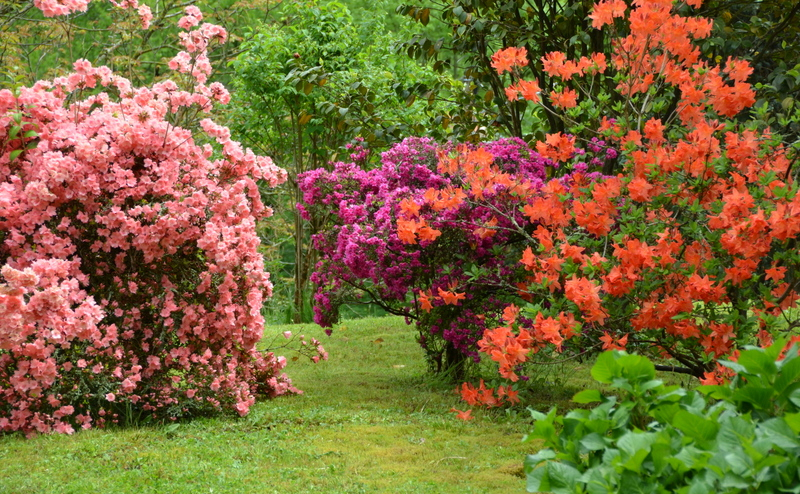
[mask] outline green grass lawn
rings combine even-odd
[[[536,445],[520,443],[530,424],[524,413],[513,414],[474,412],[476,419],[468,423],[455,419],[449,408],[462,406],[451,385],[442,384],[426,373],[422,352],[414,340],[414,328],[405,325],[400,318],[377,318],[348,321],[329,338],[316,326],[269,326],[265,342],[287,329],[323,340],[331,360],[315,365],[302,359],[288,364],[287,371],[305,394],[260,401],[245,418],[227,416],[162,426],[83,431],[72,436],[49,435],[27,440],[19,436],[0,436],[0,493],[308,493],[491,493],[524,492],[522,460]]]

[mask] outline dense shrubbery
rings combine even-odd
[[[138,417],[175,418],[210,410],[229,409],[245,415],[259,393],[278,395],[294,389],[282,370],[286,359],[255,349],[263,331],[262,303],[273,289],[258,249],[255,222],[272,214],[261,202],[257,180],[274,186],[285,180],[285,172],[266,157],[257,156],[231,139],[229,130],[206,118],[198,122],[204,133],[188,131],[195,115],[209,112],[216,102],[227,103],[229,95],[220,83],[205,84],[210,71],[207,54],[209,43],[226,40],[224,28],[202,22],[200,10],[190,6],[179,22],[183,49],[169,65],[188,80],[190,92],[169,81],[138,89],[108,69],[77,61],[72,74],[15,91],[0,90],[0,261],[3,279],[0,295],[0,430],[32,432],[65,432]]]
[[[382,167],[369,171],[359,168],[358,163],[337,163],[332,171],[318,169],[300,176],[300,186],[304,193],[303,213],[309,218],[326,218],[330,226],[313,238],[321,259],[312,278],[318,288],[315,297],[315,321],[327,327],[337,320],[339,305],[350,302],[377,303],[388,311],[417,321],[420,342],[436,370],[460,364],[467,356],[479,361],[476,344],[486,328],[497,322],[505,304],[520,297],[517,285],[528,277],[524,267],[517,263],[528,234],[516,227],[526,221],[513,196],[520,191],[537,192],[557,163],[530,149],[520,139],[506,139],[464,149],[470,167],[484,166],[507,173],[508,183],[487,186],[478,180],[467,180],[467,173],[439,160],[455,147],[438,145],[429,139],[411,137],[382,154]],[[600,141],[590,143],[587,154],[563,171],[562,181],[567,184],[575,172],[584,175],[590,167],[598,170],[613,152]],[[364,149],[358,149],[353,158],[365,158]],[[516,181],[519,191],[509,186]]]
[[[667,386],[655,377],[655,366],[647,358],[616,351],[601,354],[592,370],[592,375],[599,382],[610,386],[617,395],[604,396],[597,390],[585,390],[574,396],[574,402],[581,404],[601,402],[591,410],[575,409],[562,416],[553,409],[547,415],[534,411],[535,427],[526,440],[543,439],[545,448],[525,460],[528,492],[581,493],[632,492],[647,493],[742,492],[795,492],[799,483],[800,439],[800,359],[796,346],[782,353],[783,345],[774,345],[768,349],[754,348],[741,352],[737,362],[721,362],[731,373],[731,383],[688,390],[675,386]]]
[[[478,346],[500,365],[501,375],[516,381],[518,368],[543,348],[570,349],[631,348],[673,360],[675,369],[714,381],[715,359],[733,355],[741,345],[770,342],[773,333],[797,327],[797,276],[800,259],[795,245],[800,234],[800,202],[790,160],[779,139],[755,125],[745,126],[724,120],[754,102],[754,92],[745,81],[750,71],[747,63],[729,59],[722,68],[703,61],[691,41],[711,32],[708,21],[671,14],[671,2],[647,2],[631,9],[629,25],[624,2],[599,2],[591,16],[595,28],[618,22],[625,35],[614,42],[614,55],[595,54],[573,61],[560,52],[543,56],[544,69],[553,77],[574,81],[577,88],[614,82],[615,92],[591,98],[592,92],[561,88],[547,96],[579,134],[589,131],[579,118],[605,111],[598,132],[619,147],[618,166],[624,173],[609,177],[572,176],[570,180],[554,179],[538,189],[529,189],[508,173],[485,165],[476,167],[469,152],[458,152],[440,161],[485,188],[494,188],[511,207],[496,214],[510,219],[522,212],[526,220],[509,222],[525,244],[517,263],[531,273],[521,290],[528,298],[522,309],[509,305],[503,325],[487,331]],[[540,102],[537,83],[522,78],[522,69],[529,63],[525,49],[511,47],[497,52],[492,60],[498,73],[510,72],[512,80],[506,96]],[[540,154],[557,162],[576,160],[576,137],[557,132],[535,146]],[[480,197],[465,198],[441,189],[433,192],[452,202],[452,210],[477,208],[485,203]],[[405,225],[397,221],[398,233]]]

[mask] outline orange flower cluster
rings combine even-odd
[[[571,158],[574,152],[574,136],[568,136],[560,132],[555,134],[547,134],[544,142],[537,142],[536,149],[543,157],[559,162],[564,162]]]
[[[529,81],[521,79],[515,84],[513,84],[504,90],[509,101],[517,101],[520,95],[526,100],[531,101],[537,104],[540,100],[539,94],[541,89],[536,81]]]
[[[501,74],[506,71],[510,72],[516,67],[523,67],[528,64],[527,51],[525,47],[510,47],[498,51],[492,55],[492,59],[491,66]]]
[[[629,23],[628,35],[616,41],[611,64],[618,74],[620,96],[630,99],[657,84],[678,88],[677,119],[644,118],[634,122],[604,118],[599,130],[622,149],[623,174],[597,179],[574,173],[567,179],[554,179],[535,192],[510,182],[520,209],[531,221],[518,232],[529,244],[521,249],[520,262],[529,275],[518,287],[520,298],[530,303],[528,319],[519,319],[520,308],[509,304],[498,327],[486,330],[478,348],[498,364],[500,376],[517,382],[519,368],[547,344],[559,349],[579,332],[594,348],[621,349],[645,344],[692,367],[697,376],[710,369],[709,360],[736,357],[738,347],[747,344],[769,345],[776,318],[798,308],[800,261],[796,246],[800,238],[800,191],[792,176],[792,164],[784,147],[773,143],[768,132],[732,129],[716,119],[733,116],[754,102],[754,91],[746,81],[752,70],[747,62],[730,59],[720,67],[702,61],[693,41],[710,35],[711,21],[675,15],[670,0],[636,1],[630,11],[623,0],[604,0],[596,4],[591,19],[597,29],[623,19]],[[565,80],[606,71],[606,58],[598,54],[572,62],[556,51],[542,58],[546,74]],[[463,157],[450,158],[474,189],[505,180],[489,165],[463,151]],[[565,164],[575,157],[575,138],[556,132],[535,147],[545,157]],[[461,395],[470,405],[496,406],[495,399],[482,385],[477,389],[465,384]],[[549,94],[554,107],[568,109],[577,105],[577,93],[569,88]],[[705,383],[720,382],[729,370],[720,367],[705,374]],[[506,92],[513,101],[521,93],[519,81]],[[686,2],[699,7],[699,0]]]
[[[605,54],[597,52],[588,57],[582,57],[576,62],[568,59],[564,53],[560,52],[550,52],[542,57],[543,69],[545,73],[552,77],[559,77],[565,81],[569,81],[575,76],[602,74],[606,71],[608,62]]]
[[[441,235],[440,231],[429,226],[424,218],[420,220],[406,220],[398,217],[397,222],[397,228],[398,236],[402,242],[409,244],[416,244],[418,239],[424,242],[432,242]]]
[[[496,389],[486,387],[482,378],[477,388],[468,383],[463,383],[460,392],[462,399],[471,406],[483,406],[489,408],[498,407],[505,403],[519,403],[518,393],[509,386],[500,386]]]
[[[466,296],[465,292],[458,293],[454,291],[454,287],[450,286],[451,290],[446,290],[438,289],[438,296],[432,295],[431,291],[424,291],[420,290],[418,294],[418,299],[420,304],[420,308],[428,313],[433,307],[433,301],[440,300],[446,305],[459,305],[459,301],[465,300]]]
[[[501,376],[515,382],[519,380],[519,376],[515,373],[514,369],[526,362],[530,353],[535,353],[547,344],[553,344],[560,348],[563,341],[575,336],[577,323],[571,314],[560,313],[557,318],[544,317],[540,312],[531,328],[520,328],[515,335],[512,326],[515,322],[520,309],[512,304],[504,310],[503,319],[508,325],[485,331],[484,336],[478,343],[480,351],[488,355],[499,364],[499,372]]]

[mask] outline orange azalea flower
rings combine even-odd
[[[431,242],[435,240],[441,235],[441,231],[435,229],[428,226],[421,226],[418,231],[418,236],[421,241],[426,241]]]
[[[482,239],[488,238],[493,236],[497,233],[497,229],[493,228],[499,223],[496,217],[492,217],[483,227],[476,228],[473,232],[475,235]]]
[[[604,332],[604,335],[598,339],[604,343],[602,349],[605,350],[625,350],[628,338],[628,334],[617,340],[615,340],[610,336],[608,332]]]
[[[505,93],[508,100],[512,102],[517,101],[519,97],[519,89],[518,91],[516,84],[505,88]]]
[[[520,311],[519,307],[513,304],[506,306],[504,310],[502,315],[502,319],[508,324],[512,324],[515,322],[518,315]]]
[[[416,221],[412,220],[397,219],[397,230],[399,239],[403,242],[409,244],[416,244],[416,234],[418,225]]]
[[[465,293],[457,293],[443,290],[439,287],[438,293],[442,300],[444,301],[446,305],[459,305],[457,301],[465,299]]]
[[[433,307],[430,297],[432,296],[429,292],[420,290],[419,295],[420,306],[422,310],[429,312]]]
[[[558,76],[560,73],[566,60],[566,55],[562,52],[555,51],[546,54],[541,59],[543,63],[543,68],[546,73],[551,76]]]
[[[530,247],[528,247],[523,251],[523,255],[520,262],[525,266],[527,270],[531,270],[535,269],[536,265],[536,257]]]
[[[550,98],[554,106],[558,108],[567,109],[577,106],[577,93],[571,89],[567,88],[560,92],[552,91],[550,93]]]
[[[478,404],[478,392],[471,384],[464,382],[462,385],[460,393],[462,398],[465,402],[471,406],[474,406]]]
[[[539,94],[541,90],[537,82],[538,81],[534,81],[520,80],[517,84],[518,89],[524,99],[536,103],[540,102]]]
[[[605,0],[595,4],[592,12],[589,16],[592,20],[592,27],[596,29],[601,29],[604,25],[613,23],[613,18],[618,17],[624,17],[627,6],[623,0]]]
[[[472,420],[474,417],[471,416],[471,414],[472,410],[461,411],[454,408],[451,408],[450,412],[457,413],[456,418],[466,421]]]
[[[407,218],[417,217],[419,215],[420,207],[413,199],[406,198],[401,201],[400,204],[401,211],[405,216]]]
[[[651,142],[656,144],[661,143],[665,141],[663,134],[665,127],[662,123],[660,119],[652,118],[645,123],[644,132],[645,137]]]
[[[628,184],[629,195],[632,200],[640,202],[649,202],[651,197],[650,193],[654,188],[645,178],[637,177]]]
[[[574,154],[574,136],[570,137],[559,132],[555,134],[546,134],[546,138],[545,142],[538,141],[535,148],[543,157],[562,162],[567,160]]]
[[[510,72],[517,66],[522,67],[528,65],[527,52],[526,47],[511,47],[496,51],[493,55],[491,65],[500,75],[506,71]]]
[[[783,267],[775,267],[764,270],[767,275],[765,280],[773,280],[778,282],[784,279],[787,268]]]

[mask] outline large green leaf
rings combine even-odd
[[[617,364],[622,370],[622,374],[632,381],[641,382],[646,382],[655,379],[655,365],[647,358],[640,355],[623,355],[617,360]]]
[[[579,442],[582,447],[588,451],[594,451],[603,450],[607,446],[606,442],[603,437],[599,434],[595,433],[591,433],[581,438]]]
[[[688,412],[684,410],[680,410],[675,415],[673,419],[673,425],[680,430],[687,436],[700,441],[707,441],[715,438],[720,427],[718,423],[710,419]]]
[[[800,358],[796,358],[782,365],[778,376],[775,380],[774,387],[776,392],[780,393],[790,386],[792,384],[796,382],[800,379]]]
[[[765,386],[758,384],[747,384],[733,393],[732,398],[733,400],[746,402],[752,404],[757,409],[769,409],[772,405],[772,397],[774,396],[775,392],[774,388]]]
[[[616,357],[613,352],[609,351],[600,354],[591,370],[591,375],[596,381],[607,384],[611,383],[613,379],[617,374],[617,368]]]
[[[741,352],[737,361],[740,365],[744,367],[748,373],[761,376],[764,380],[776,374],[777,370],[774,359],[761,349],[753,349]]]
[[[603,401],[603,397],[599,390],[593,389],[587,389],[578,393],[574,396],[572,401],[576,403],[583,404]]]
[[[576,490],[576,486],[581,476],[580,472],[571,466],[556,462],[548,462],[531,471],[527,476],[527,488],[528,492],[552,492],[556,494],[573,494]]]

